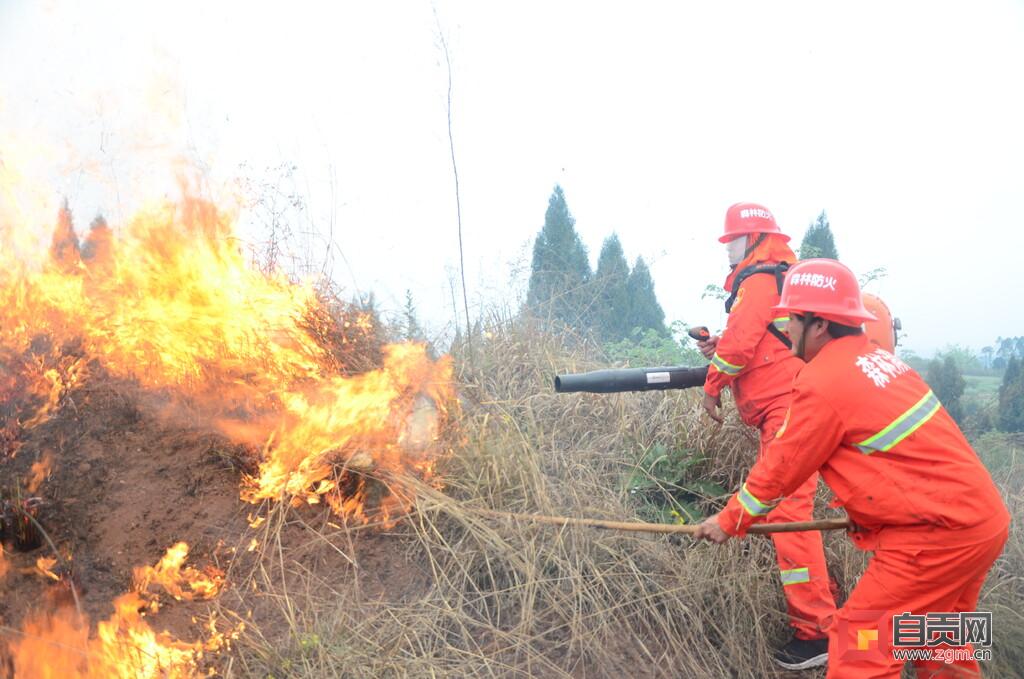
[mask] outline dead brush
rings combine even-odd
[[[238,649],[246,673],[267,672],[294,676],[609,676],[625,673],[644,676],[766,676],[770,638],[781,632],[783,604],[772,574],[768,541],[750,541],[719,550],[661,538],[495,521],[473,513],[473,507],[611,518],[634,518],[636,511],[623,484],[643,448],[660,440],[683,441],[706,457],[706,472],[715,473],[718,447],[739,456],[751,443],[735,424],[711,433],[704,431],[689,394],[555,395],[549,384],[554,372],[598,367],[592,347],[572,345],[574,338],[549,334],[513,320],[496,320],[475,340],[474,372],[461,374],[463,442],[443,467],[444,493],[418,488],[418,513],[395,529],[405,545],[407,568],[420,570],[429,585],[399,600],[363,600],[358,567],[345,582],[332,581],[272,548],[275,538],[266,534],[273,568],[258,567],[252,572],[260,590],[272,592],[291,633],[284,645],[260,639],[255,629]],[[284,581],[292,582],[285,597],[279,589]]]
[[[755,457],[757,443],[731,410],[726,425],[718,427],[702,416],[695,394],[680,392],[602,395],[553,393],[550,382],[555,373],[601,368],[597,349],[580,338],[549,332],[523,319],[494,318],[475,336],[473,367],[455,350],[462,399],[461,442],[440,470],[444,491],[417,487],[417,511],[380,538],[399,553],[390,567],[408,570],[416,582],[401,590],[369,597],[366,585],[373,578],[357,555],[360,528],[313,523],[281,505],[262,528],[261,554],[236,593],[241,599],[231,607],[258,606],[254,620],[275,621],[288,632],[275,635],[272,624],[252,625],[237,647],[234,668],[244,676],[426,677],[431,676],[550,677],[674,676],[679,677],[780,677],[768,654],[789,635],[773,550],[767,539],[755,537],[718,547],[657,536],[484,518],[476,509],[635,520],[639,509],[623,481],[636,471],[645,450],[660,442],[697,460],[687,472],[734,491]],[[985,600],[1008,624],[1024,600],[1020,585],[1021,539],[1018,528],[999,573],[991,579]],[[352,564],[342,572],[317,569],[303,548],[289,550],[279,535],[285,523],[303,521],[309,545],[326,544]],[[844,597],[863,570],[865,557],[838,534],[826,536],[827,558]],[[723,498],[703,498],[709,512],[721,505]]]

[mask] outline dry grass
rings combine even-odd
[[[255,612],[225,674],[237,676],[310,677],[432,677],[437,676],[566,677],[655,676],[698,677],[777,677],[767,654],[789,636],[770,541],[758,537],[717,547],[663,537],[545,526],[481,518],[473,508],[622,519],[637,517],[637,504],[624,485],[646,449],[659,442],[698,458],[692,474],[734,488],[752,461],[756,443],[732,415],[724,428],[709,426],[692,393],[589,395],[552,393],[552,375],[598,367],[593,349],[573,338],[548,334],[519,320],[493,320],[474,341],[473,365],[456,354],[462,385],[462,442],[445,466],[446,491],[422,490],[416,515],[381,537],[311,519],[309,513],[277,509],[261,528],[262,558],[230,575],[237,587],[221,601],[225,612]],[[1023,663],[1024,545],[1020,525],[1015,525],[1012,541],[986,589],[982,607],[996,612],[995,676],[1012,676]],[[866,561],[840,534],[825,539],[831,570],[844,591],[853,586]],[[372,572],[384,556],[401,586],[381,593]],[[1023,516],[1019,479],[1005,478],[1018,489],[1011,501],[1015,518]],[[308,536],[298,544],[280,539],[285,525]],[[333,555],[333,568],[320,556],[326,550]]]

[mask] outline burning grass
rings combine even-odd
[[[157,566],[137,569],[135,590],[124,593],[114,600],[114,614],[97,624],[96,634],[91,634],[88,619],[79,606],[65,603],[54,610],[43,610],[30,614],[10,642],[7,655],[11,677],[106,678],[138,679],[148,677],[183,679],[199,675],[204,654],[222,650],[241,630],[241,626],[228,633],[218,632],[212,618],[206,640],[189,642],[178,639],[166,632],[157,633],[145,619],[160,610],[160,598],[146,591],[151,580],[160,581],[176,599],[191,598],[193,593],[214,594],[215,583],[192,567],[181,568],[189,547],[182,543],[171,548]],[[72,589],[76,586],[50,570],[56,563],[55,559],[40,558],[37,567],[45,576]],[[183,584],[189,591],[181,591]]]
[[[61,210],[46,260],[25,260],[12,242],[0,248],[0,347],[11,370],[42,372],[42,378],[9,381],[8,392],[20,382],[27,384],[43,404],[20,426],[28,430],[50,417],[95,361],[105,371],[187,404],[189,412],[232,440],[259,451],[241,496],[250,501],[284,499],[327,504],[338,514],[366,515],[366,488],[346,471],[354,458],[365,460],[362,470],[389,476],[397,491],[404,474],[430,478],[437,450],[433,445],[452,401],[450,361],[430,361],[422,344],[374,345],[375,323],[367,315],[322,298],[313,285],[249,267],[233,235],[231,218],[209,202],[187,194],[177,203],[161,203],[138,214],[116,240],[104,224],[90,233],[104,245],[80,248],[67,205]],[[408,504],[408,491],[382,495],[379,513],[401,513]],[[415,409],[426,399],[436,415],[424,431],[409,431]],[[380,361],[365,366],[368,356]]]
[[[193,676],[203,653],[223,648],[223,636],[211,629],[206,641],[188,642],[150,629],[143,618],[159,609],[158,590],[186,603],[215,597],[226,585],[222,568],[183,566],[189,545],[177,542],[156,566],[135,567],[133,589],[114,599],[114,613],[92,631],[79,599],[76,581],[89,579],[71,565],[85,563],[84,572],[111,571],[102,543],[122,554],[133,533],[145,542],[143,524],[160,525],[151,512],[182,514],[177,524],[192,533],[194,519],[206,517],[210,507],[198,502],[161,507],[161,495],[174,496],[161,478],[175,462],[182,477],[192,480],[196,466],[174,459],[182,437],[197,439],[185,448],[201,462],[230,460],[242,470],[230,469],[238,495],[272,514],[276,505],[325,505],[342,522],[389,525],[410,508],[416,487],[433,488],[436,459],[445,452],[441,432],[453,406],[450,361],[429,359],[423,344],[381,345],[373,319],[336,300],[326,300],[313,286],[247,267],[232,235],[230,219],[208,202],[187,195],[177,204],[164,203],[138,215],[115,240],[104,224],[93,228],[85,248],[80,248],[67,205],[61,212],[47,257],[40,261],[23,255],[12,241],[0,248],[0,393],[7,488],[2,499],[5,532],[13,528],[16,547],[32,552],[45,541],[53,555],[37,557],[29,571],[63,589],[47,590],[54,600],[13,611],[18,627],[6,627],[8,670],[18,676]],[[57,532],[56,541],[43,531],[34,515],[40,506]],[[201,481],[187,483],[183,497],[197,497]],[[18,598],[33,587],[9,583]],[[140,426],[140,446],[124,442]],[[110,435],[112,446],[101,448],[98,438]],[[218,556],[223,537],[207,554]],[[38,541],[20,534],[38,529]],[[104,408],[118,415],[102,422]],[[87,525],[69,527],[72,515]]]

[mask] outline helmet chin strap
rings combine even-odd
[[[744,256],[744,260],[761,244],[762,244],[767,237],[767,233],[760,233],[754,241],[748,245],[745,251]]]
[[[817,318],[815,316],[812,312],[807,312],[804,316],[804,320],[802,324],[802,329],[800,337],[797,343],[794,345],[796,349],[795,356],[805,361],[807,360],[805,356],[806,350],[806,334],[809,328]]]

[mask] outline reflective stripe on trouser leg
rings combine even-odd
[[[772,542],[775,547],[790,626],[798,638],[807,639],[822,638],[836,611],[835,599],[831,590],[821,533],[817,531],[772,534]],[[803,497],[786,497],[768,517],[770,523],[778,516],[783,521],[809,520],[812,514],[813,490],[816,486],[817,474],[801,489],[805,493]]]
[[[785,597],[790,625],[797,637],[804,639],[821,638],[836,611],[835,601],[831,589],[825,558],[821,533],[817,531],[772,534],[771,538],[776,551],[779,571],[785,571],[800,568],[807,568],[809,581],[783,586],[782,590]],[[778,504],[766,518],[768,523],[812,520],[814,495],[817,487],[818,474],[814,473],[804,483]],[[772,410],[761,424],[762,448],[768,445],[785,418],[788,402]]]

